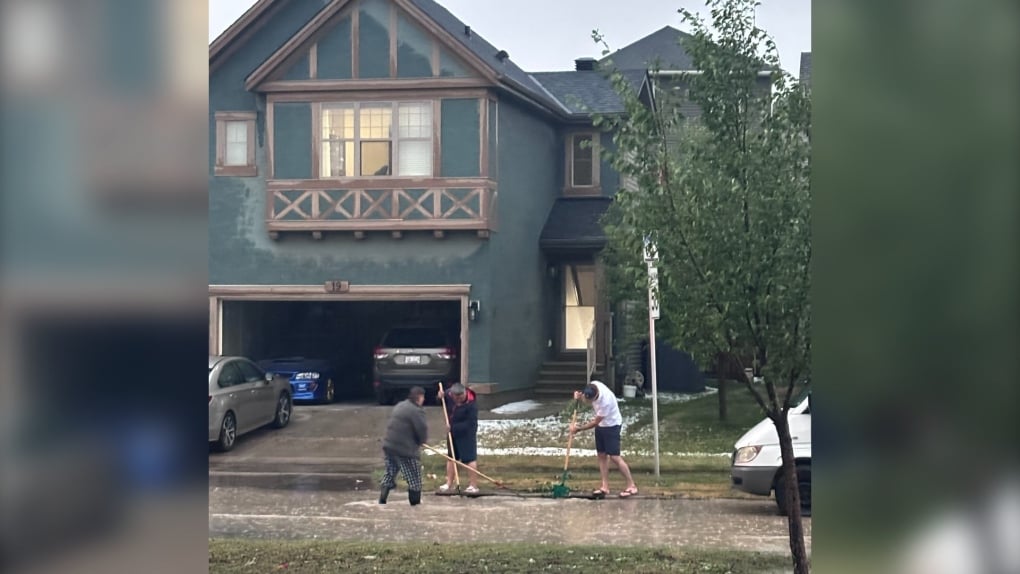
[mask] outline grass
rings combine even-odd
[[[696,572],[708,574],[738,574],[789,569],[789,558],[777,555],[739,551],[591,546],[568,546],[528,543],[487,544],[387,543],[214,539],[209,541],[209,573],[215,574],[274,572],[321,573],[346,570],[404,574],[408,572],[477,573],[583,572],[587,574],[615,573],[623,571],[649,573],[666,572]]]

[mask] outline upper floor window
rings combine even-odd
[[[573,133],[568,136],[567,155],[567,193],[580,194],[599,193],[599,153],[597,134],[585,132],[586,133]]]
[[[216,112],[215,116],[216,124],[216,161],[214,171],[216,175],[249,177],[257,175],[255,160],[255,112]]]
[[[366,103],[321,103],[321,137],[320,178],[367,176],[429,177],[433,175],[433,158],[434,148],[432,102]]]

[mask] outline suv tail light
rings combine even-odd
[[[440,352],[436,354],[439,359],[448,360],[455,358],[456,354],[455,349],[451,348],[445,348]]]
[[[374,359],[379,360],[388,358],[389,354],[383,351],[381,346],[374,349]]]

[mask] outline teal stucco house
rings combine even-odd
[[[621,183],[618,174],[599,156],[612,140],[592,127],[591,112],[619,113],[621,105],[592,58],[578,59],[570,72],[525,73],[503,52],[433,0],[260,0],[209,46],[209,251],[210,353],[266,358],[295,355],[324,357],[344,366],[338,396],[372,396],[371,353],[387,329],[404,324],[440,324],[458,340],[461,375],[489,405],[538,393],[565,395],[583,383],[589,369],[606,374],[614,367],[612,312],[604,292],[597,255],[606,242],[598,221]],[[637,90],[649,93],[648,55],[676,52],[676,30],[668,27],[616,53]]]

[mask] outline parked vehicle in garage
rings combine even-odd
[[[218,450],[227,451],[234,447],[237,437],[270,423],[275,428],[284,428],[289,422],[292,409],[292,399],[290,385],[286,378],[267,373],[253,362],[242,357],[209,356],[209,431],[208,440],[216,446]]]
[[[774,423],[766,417],[742,436],[735,444],[732,460],[731,481],[736,489],[753,494],[768,496],[774,491],[779,512],[785,515],[786,503],[785,498],[786,484],[781,470],[782,460],[777,432]],[[811,506],[811,431],[810,394],[807,394],[797,405],[789,410],[788,418],[793,445],[801,502],[801,515],[810,516]]]
[[[336,397],[335,382],[339,380],[339,374],[330,362],[324,359],[297,357],[286,357],[259,361],[258,365],[267,372],[286,377],[290,383],[293,400],[298,401],[312,401],[329,404],[333,402]]]
[[[438,382],[448,384],[459,379],[459,359],[457,346],[452,337],[440,327],[430,326],[403,326],[389,330],[374,351],[373,384],[379,404],[390,404],[405,395],[412,386],[422,386],[431,397],[438,388]]]

